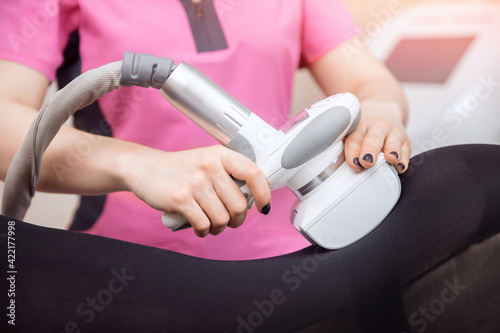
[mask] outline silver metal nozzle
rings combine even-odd
[[[160,90],[161,93],[168,102],[194,122],[223,145],[225,145],[232,139],[247,120],[251,114],[249,110],[223,89],[198,70],[187,63],[182,62],[172,73]]]

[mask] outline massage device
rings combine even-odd
[[[353,243],[368,234],[386,217],[399,199],[401,187],[396,170],[386,162],[381,152],[373,168],[357,172],[350,169],[345,160],[342,139],[356,128],[361,116],[359,101],[350,93],[337,94],[320,101],[296,115],[278,131],[249,110],[198,70],[186,63],[175,64],[170,59],[126,52],[122,61],[109,64],[82,74],[53,96],[42,108],[32,126],[23,144],[16,154],[7,173],[3,201],[3,214],[21,220],[31,202],[39,176],[42,154],[65,121],[74,113],[107,93],[122,86],[155,87],[177,109],[226,147],[245,155],[261,168],[272,190],[286,186],[299,198],[292,208],[291,219],[293,226],[312,243],[328,249],[338,249]],[[175,231],[191,226],[182,215],[165,212],[162,219],[165,226]],[[252,194],[243,182],[236,180],[247,199],[249,209],[254,205]]]

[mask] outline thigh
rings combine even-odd
[[[397,293],[402,285],[412,281],[475,242],[497,233],[500,215],[496,207],[500,202],[500,147],[471,145],[443,148],[417,156],[412,161],[410,169],[402,179],[403,189],[401,199],[391,213],[379,227],[358,242],[338,251],[327,251],[313,247],[275,258],[237,262],[205,260],[164,250],[81,233],[40,227],[19,221],[15,222],[16,236],[16,327],[23,330],[66,331],[93,331],[126,329],[131,331],[214,332],[285,332],[307,327],[346,309],[366,304],[385,294]],[[1,231],[6,234],[9,219],[1,217]],[[2,252],[6,253],[6,242],[2,242]]]

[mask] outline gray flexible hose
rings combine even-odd
[[[92,103],[107,93],[119,88],[121,76],[122,60],[86,72],[75,79],[49,99],[44,105],[33,122],[24,142],[15,155],[10,165],[6,176],[2,204],[2,214],[9,217],[22,220],[28,208],[35,193],[35,187],[38,182],[40,175],[41,159],[43,154],[63,124],[77,111]]]
[[[125,52],[123,60],[108,64],[98,68],[90,70],[80,75],[59,91],[46,102],[33,122],[23,143],[16,153],[8,169],[5,181],[2,204],[2,214],[9,217],[22,220],[30,204],[40,177],[41,162],[43,154],[63,124],[77,111],[92,103],[107,93],[124,86],[138,86],[146,88],[152,87],[158,89],[162,87],[176,66],[172,59],[145,54],[135,54],[131,52]]]

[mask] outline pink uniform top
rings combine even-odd
[[[78,28],[80,35],[80,50],[83,71],[122,59],[124,52],[147,53],[171,58],[177,63],[184,61],[198,68],[264,120],[278,129],[287,120],[290,106],[294,73],[300,64],[311,64],[343,42],[358,34],[350,15],[339,0],[214,0],[213,5],[225,38],[226,48],[200,53],[195,43],[194,32],[187,15],[186,0],[152,0],[132,1],[110,0],[19,0],[0,2],[0,58],[16,61],[36,69],[52,80],[63,59],[63,52],[70,32]],[[238,229],[227,229],[220,235],[197,238],[190,229],[174,233],[164,227],[161,221],[161,214],[128,192],[108,194],[102,213],[92,227],[85,232],[166,249],[208,259],[237,260],[261,258],[290,253],[310,245],[290,223],[290,209],[296,198],[287,188],[273,191],[270,215],[262,216],[254,207],[248,214],[245,223]],[[106,120],[111,124],[114,137],[168,151],[185,150],[218,143],[165,101],[157,90],[132,87],[118,90],[103,97],[99,103]]]

